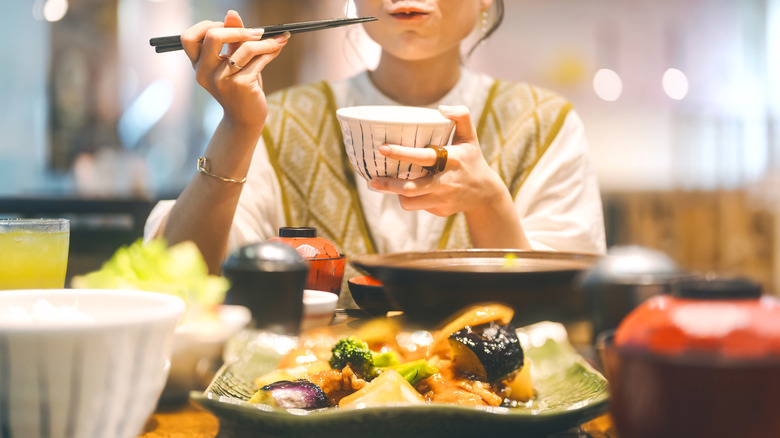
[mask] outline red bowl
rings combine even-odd
[[[384,316],[390,311],[399,310],[399,307],[393,304],[385,293],[382,283],[374,277],[366,275],[362,276],[354,277],[348,280],[348,284],[349,290],[355,302],[361,310],[372,316]]]
[[[306,289],[325,291],[340,294],[346,262],[346,257],[327,239],[316,236],[316,229],[312,227],[281,227],[279,236],[270,238],[269,241],[278,241],[295,248],[308,263],[309,269],[306,285]]]
[[[338,257],[330,258],[321,258],[305,259],[309,266],[309,270],[306,289],[325,291],[340,294],[344,272],[346,264],[346,258],[343,254]]]
[[[610,409],[619,436],[636,438],[681,438],[700,437],[715,438],[780,436],[780,418],[777,407],[777,390],[780,386],[780,358],[767,358],[763,360],[738,360],[714,361],[710,358],[686,354],[672,356],[657,354],[616,346],[611,337],[605,337],[597,347],[610,387]]]

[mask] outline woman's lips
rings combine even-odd
[[[417,20],[422,19],[429,14],[425,12],[415,11],[410,11],[408,12],[394,12],[389,14],[394,18],[400,20]]]
[[[401,20],[414,20],[421,19],[429,15],[430,11],[425,9],[418,6],[410,5],[399,5],[389,10],[388,9],[388,14],[394,18]]]

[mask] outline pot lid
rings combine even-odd
[[[582,282],[585,287],[607,284],[652,284],[660,282],[665,283],[674,278],[682,276],[683,272],[671,257],[660,251],[636,245],[612,246],[606,255],[600,258],[594,267],[584,274]]]

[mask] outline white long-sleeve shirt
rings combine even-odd
[[[587,145],[581,120],[574,111],[570,111],[556,137],[526,179],[515,198],[515,207],[527,237],[534,249],[603,254],[606,250],[602,205],[596,176],[588,157]],[[447,219],[422,211],[404,211],[395,195],[371,191],[356,173],[359,195],[368,225],[378,252],[421,251],[435,249]],[[261,139],[255,150],[245,186],[242,191],[229,238],[228,254],[242,245],[264,240],[277,235],[279,227],[285,226],[281,192],[278,179],[269,161],[267,150]],[[470,109],[473,122],[479,120],[494,79],[486,75],[463,69],[458,83],[447,95],[429,107],[435,108],[439,105],[465,105]],[[338,107],[365,105],[400,105],[378,91],[365,72],[352,78],[330,84]],[[157,234],[175,201],[161,201],[151,212],[145,227],[145,237],[149,239]]]

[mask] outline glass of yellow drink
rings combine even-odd
[[[70,221],[66,219],[1,219],[0,224],[0,290],[19,289],[38,289],[63,288],[66,276],[70,231]]]

